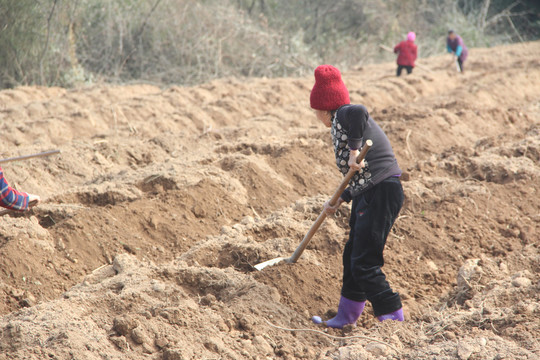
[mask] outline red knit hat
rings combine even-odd
[[[330,65],[320,65],[315,70],[315,83],[311,92],[310,99],[310,104],[313,109],[330,111],[338,109],[342,105],[350,104],[349,93],[343,81],[342,80],[340,71],[336,68]]]

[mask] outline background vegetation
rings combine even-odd
[[[403,39],[408,31],[416,31],[421,57],[444,52],[446,31],[452,27],[464,38],[468,46],[487,46],[540,39],[540,3],[536,0],[523,1],[495,0],[387,0],[297,0],[293,1],[265,0],[0,0],[0,89],[27,84],[71,86],[98,81],[117,82],[142,81],[160,84],[193,84],[224,76],[285,76],[305,74],[321,63],[331,63],[345,69],[363,64],[393,59],[392,55],[380,51],[379,44],[391,46]]]

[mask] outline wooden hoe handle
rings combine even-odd
[[[322,212],[320,214],[291,257],[285,260],[290,263],[295,263],[299,258],[309,243],[311,239],[324,221],[327,215],[323,208]],[[330,201],[330,205],[334,206],[348,185],[353,176],[355,175],[356,171],[350,169],[343,179],[341,183],[335,192]],[[357,158],[357,163],[360,163],[365,157],[369,149],[372,147],[373,143],[371,140],[366,140],[366,142]]]
[[[15,161],[24,160],[32,158],[48,156],[60,153],[60,150],[50,150],[52,151],[47,151],[35,154],[19,156],[10,158],[2,159],[0,159],[0,164]]]

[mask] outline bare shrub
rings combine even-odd
[[[481,2],[469,0],[429,2],[425,0],[338,0],[330,2],[323,0],[282,1],[278,0],[124,0],[120,1],[108,0],[3,0],[0,9],[0,88],[29,84],[76,86],[95,81],[119,82],[142,81],[160,84],[194,84],[221,77],[262,76],[292,76],[306,74],[320,63],[331,63],[345,70],[367,63],[394,60],[393,54],[381,52],[378,45],[391,46],[404,38],[408,31],[417,31],[420,57],[445,52],[445,38],[448,28],[455,28],[470,46],[487,46],[507,42],[540,38],[540,5],[533,1],[485,0]]]

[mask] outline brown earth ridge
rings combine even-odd
[[[411,76],[394,77],[395,64],[371,65],[342,74],[354,103],[363,103],[389,136],[404,174],[405,204],[387,242],[384,269],[394,289],[402,295],[407,321],[377,323],[369,306],[355,327],[325,331],[310,322],[311,315],[331,316],[337,308],[341,281],[341,251],[347,238],[348,206],[343,206],[334,217],[328,218],[296,265],[283,264],[256,272],[253,264],[292,253],[340,181],[331,148],[329,131],[318,122],[308,104],[313,77],[273,79],[224,79],[193,87],[160,88],[148,85],[99,85],[77,89],[26,87],[0,91],[0,158],[59,148],[62,155],[3,165],[6,177],[18,189],[42,195],[43,203],[27,213],[2,216],[0,223],[0,359],[502,359],[540,359],[540,42],[471,50],[464,74],[458,74],[447,55],[419,60],[430,72],[418,67]]]

